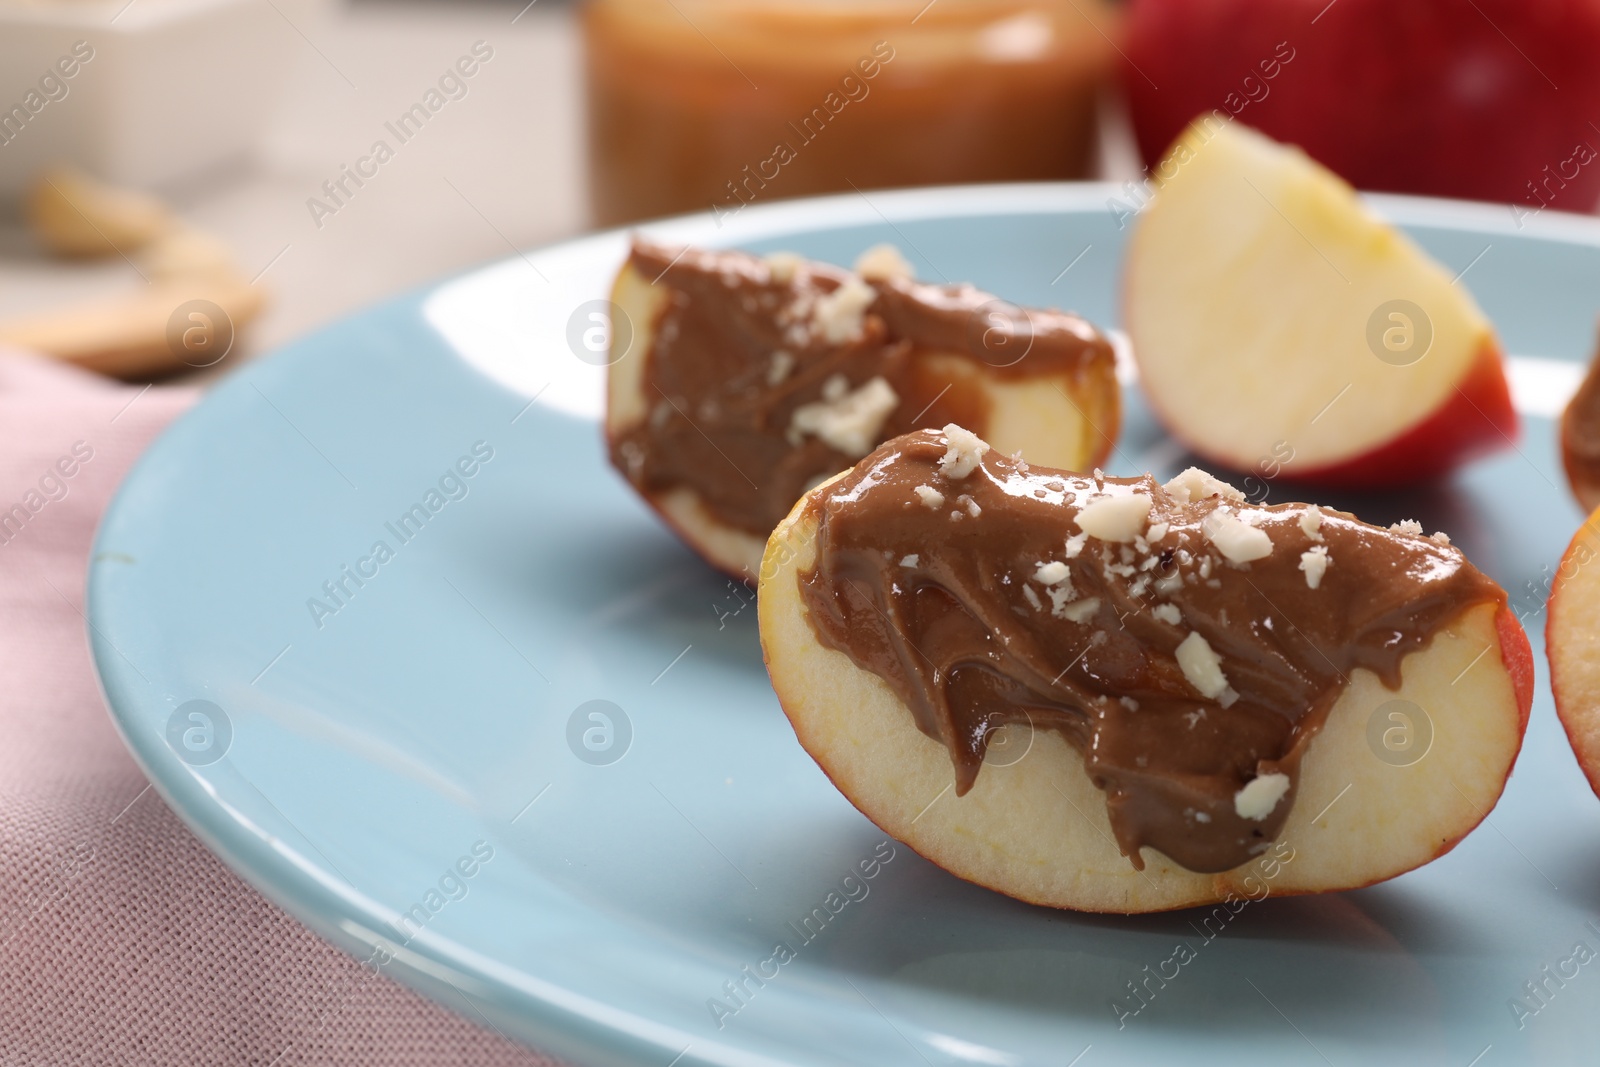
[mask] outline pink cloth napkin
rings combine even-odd
[[[96,524],[116,485],[151,438],[197,398],[193,389],[124,387],[42,359],[0,353],[0,849],[0,1065],[168,1065],[552,1065],[550,1061],[369,971],[260,897],[205,849],[155,793],[125,750],[110,721],[93,675],[82,612],[86,562]]]

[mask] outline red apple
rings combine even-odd
[[[1399,485],[1432,479],[1481,453],[1507,446],[1518,429],[1493,327],[1465,289],[1450,273],[1363,204],[1347,184],[1294,148],[1274,142],[1238,122],[1207,118],[1188,128],[1158,169],[1163,180],[1138,218],[1125,259],[1124,317],[1146,395],[1166,426],[1199,455],[1241,471],[1289,451],[1288,474],[1301,481],[1354,487]]]
[[[1600,195],[1600,130],[1600,3],[1595,0],[1165,0],[1133,0],[1126,31],[1124,81],[1142,154],[1152,165],[1185,126],[1202,112],[1232,115],[1280,140],[1294,143],[1359,188],[1508,202],[1589,212]]]

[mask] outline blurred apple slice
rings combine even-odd
[[[979,321],[969,335],[980,339],[964,349],[914,346],[911,370],[900,383],[903,393],[858,455],[836,453],[827,468],[816,472],[813,481],[838,473],[882,441],[922,425],[938,425],[961,412],[986,412],[977,423],[995,447],[1008,453],[1021,450],[1049,465],[1086,471],[1106,462],[1119,430],[1121,398],[1109,344],[1096,336],[1097,355],[1072,370],[1019,372],[1031,357],[1021,354],[988,362],[970,350],[976,343],[1027,348],[1038,336],[1031,331],[1064,329],[1067,315],[1019,308],[996,299],[981,303],[974,315],[994,305],[1005,308],[993,322]],[[609,372],[605,432],[614,456],[617,443],[644,423],[665,399],[650,387],[650,361],[656,357],[656,333],[675,295],[670,272],[652,281],[630,257],[615,279],[611,300],[631,324],[632,337],[613,334],[613,359]],[[793,504],[794,494],[782,499],[762,529],[754,530],[723,520],[692,485],[645,486],[630,477],[636,489],[663,520],[711,565],[732,576],[754,582],[770,531]],[[772,484],[760,470],[734,471],[755,461],[748,454],[712,459],[731,464],[717,472],[742,493],[742,477],[759,493]],[[730,320],[752,313],[738,306],[739,293],[726,289],[726,307],[716,309]],[[988,294],[967,294],[960,299],[973,305]],[[1092,334],[1092,328],[1073,316],[1074,328]],[[818,264],[815,269],[837,277],[843,272]],[[951,307],[966,306],[950,297]]]
[[[1498,342],[1488,321],[1459,281],[1360,201],[1349,185],[1293,147],[1279,144],[1239,124],[1206,116],[1185,131],[1156,171],[1161,181],[1129,240],[1124,279],[1125,320],[1146,393],[1162,421],[1186,445],[1213,462],[1243,471],[1291,449],[1290,477],[1322,485],[1377,486],[1416,483],[1439,475],[1477,455],[1507,445],[1518,431]]]

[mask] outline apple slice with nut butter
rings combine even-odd
[[[1493,808],[1519,751],[1532,696],[1531,650],[1500,589],[1445,540],[1408,522],[1385,530],[1315,504],[1250,505],[1236,489],[1194,468],[1170,481],[1075,474],[1007,457],[958,425],[897,437],[804,497],[771,535],[761,573],[758,620],[770,678],[801,743],[849,800],[885,831],[958,876],[1029,902],[1089,911],[1136,913],[1204,904],[1248,893],[1243,880],[1276,841],[1293,855],[1272,883],[1275,894],[1355,888],[1398,875],[1447,852]]]
[[[613,289],[606,436],[612,463],[664,520],[714,567],[753,581],[769,534],[808,488],[856,462],[884,440],[904,431],[958,420],[975,426],[1006,450],[1022,449],[1066,468],[1090,469],[1108,454],[1119,428],[1120,397],[1110,344],[1082,318],[1061,312],[1017,307],[970,286],[917,283],[898,251],[885,245],[866,251],[851,272],[783,253],[761,257],[734,251],[667,248],[636,240]]]

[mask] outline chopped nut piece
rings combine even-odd
[[[913,490],[922,504],[931,509],[937,509],[943,506],[945,498],[942,493],[928,485],[918,485]]]
[[[824,385],[823,400],[802,405],[794,410],[788,434],[790,442],[797,443],[806,434],[814,435],[831,447],[857,460],[872,450],[884,421],[899,402],[899,398],[884,377],[874,377],[853,392],[848,391],[848,382],[837,374]]]
[[[1128,542],[1144,530],[1152,503],[1151,498],[1142,492],[1098,497],[1092,500],[1078,512],[1076,522],[1080,529],[1089,535],[1108,542]]]
[[[1315,545],[1301,554],[1299,569],[1305,573],[1307,586],[1313,590],[1318,588],[1327,569],[1332,564],[1327,548],[1321,545]]]
[[[901,559],[900,566],[907,568],[913,568],[919,565],[919,554],[908,554]]]
[[[829,344],[840,344],[858,337],[862,334],[866,310],[877,298],[876,290],[853,276],[836,289],[818,298],[813,311],[813,323]]]
[[[793,252],[774,252],[763,257],[762,261],[767,268],[772,281],[781,284],[787,284],[804,267],[805,259]]]
[[[1245,500],[1244,494],[1235,487],[1198,468],[1190,467],[1166,483],[1164,488],[1175,496],[1180,503],[1189,503],[1217,495],[1228,501],[1239,503]]]
[[[1068,565],[1060,561],[1051,561],[1039,565],[1034,576],[1035,580],[1047,586],[1058,584],[1069,577],[1070,571]]]
[[[1164,538],[1169,529],[1169,523],[1165,522],[1161,522],[1150,525],[1144,536],[1148,542],[1155,542]]]
[[[1235,563],[1244,563],[1263,558],[1271,554],[1273,546],[1270,538],[1266,532],[1245,522],[1235,515],[1220,508],[1206,517],[1202,528],[1205,535],[1227,559]]]
[[[1290,780],[1287,775],[1280,773],[1269,773],[1253,779],[1237,792],[1234,799],[1235,812],[1241,817],[1255,821],[1262,821],[1270,815],[1289,790]]]
[[[940,473],[951,480],[960,480],[971,474],[978,466],[982,456],[988,451],[990,446],[975,434],[951,422],[942,429],[948,446],[941,463]]]
[[[1231,690],[1221,667],[1221,659],[1201,634],[1192,630],[1177,647],[1175,655],[1184,676],[1201,695],[1209,699],[1218,699]]]
[[[1023,595],[1030,605],[1037,611],[1043,609],[1043,603],[1035,590],[1029,585],[1023,585]]]
[[[879,244],[862,252],[855,261],[854,268],[864,279],[883,281],[901,279],[909,280],[914,278],[914,269],[895,245],[889,244]]]
[[[1421,536],[1423,531],[1421,524],[1415,520],[1403,520],[1393,524],[1389,528],[1391,531],[1413,536]]]
[[[768,386],[776,386],[782,383],[790,374],[795,364],[795,357],[790,353],[783,350],[776,350],[771,355],[766,379]]]
[[[1168,603],[1162,603],[1152,609],[1152,613],[1157,619],[1170,625],[1177,625],[1181,622],[1182,616],[1180,611],[1175,605]]]
[[[964,508],[971,517],[976,518],[981,515],[981,506],[970,496],[966,494],[961,494],[957,499],[957,504]]]
[[[1086,542],[1088,535],[1085,533],[1079,533],[1069,538],[1066,542],[1065,549],[1067,558],[1076,558],[1081,552]]]
[[[1311,540],[1320,541],[1324,539],[1319,531],[1322,520],[1322,515],[1318,506],[1313,504],[1307,506],[1300,516],[1299,523],[1302,530]]]
[[[1077,598],[1077,592],[1069,581],[1064,583],[1049,587],[1047,593],[1050,598],[1052,615],[1059,617],[1066,617],[1067,605]]]
[[[1086,622],[1098,611],[1101,602],[1099,598],[1090,598],[1067,605],[1058,614],[1069,621],[1080,624]]]
[[[1447,547],[1451,545],[1451,540],[1448,534],[1443,531],[1438,531],[1430,535],[1430,539],[1441,545]]]

